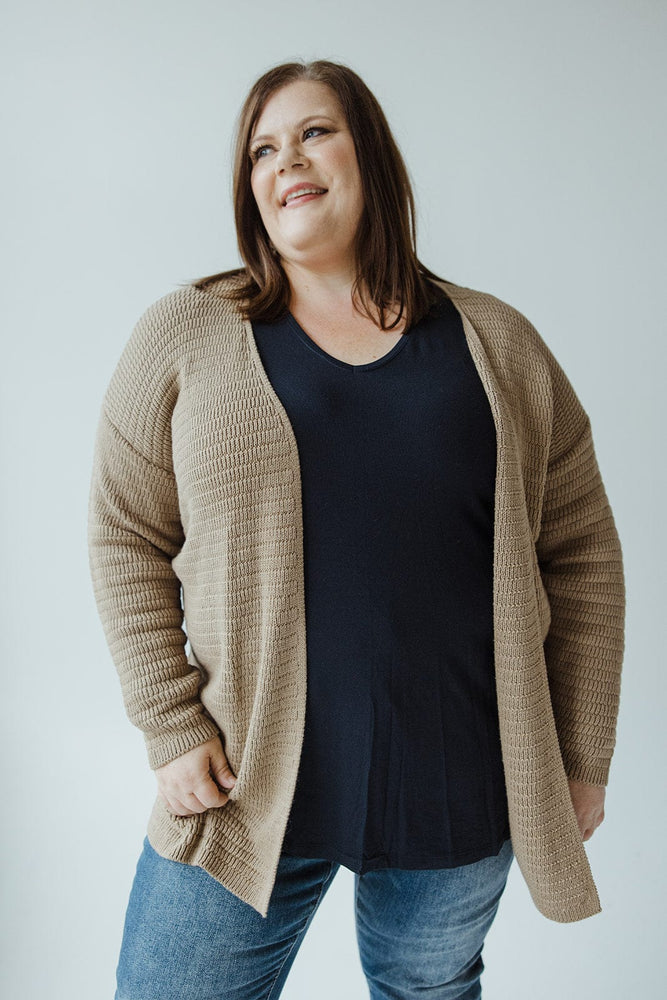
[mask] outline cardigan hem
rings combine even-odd
[[[179,817],[170,813],[158,796],[149,819],[146,832],[152,847],[162,856],[171,860],[200,867],[241,900],[266,917],[277,869],[278,851],[272,873],[260,862],[255,864],[252,858],[259,858],[261,848],[250,835],[232,801],[217,809],[211,809],[191,817]]]
[[[573,923],[593,916],[601,912],[600,900],[596,892],[591,891],[579,899],[572,900],[563,905],[555,905],[547,901],[532,899],[537,909],[547,919],[560,923]]]

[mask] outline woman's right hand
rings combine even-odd
[[[203,812],[208,809],[225,805],[229,796],[218,786],[226,786],[228,791],[234,786],[236,779],[225,756],[220,738],[216,736],[206,742],[195,747],[189,751],[155,770],[160,795],[172,813],[181,816],[191,816]]]

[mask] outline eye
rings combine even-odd
[[[252,161],[255,162],[259,159],[264,157],[263,156],[264,151],[268,151],[271,147],[267,145],[262,145],[257,147],[250,150],[250,156]]]
[[[273,147],[267,144],[252,147],[249,152],[250,157],[253,163],[256,163],[259,159],[264,158],[266,153],[271,151]],[[316,136],[319,134],[328,134],[330,130],[321,126],[311,126],[304,130],[302,138],[307,139],[312,136]]]

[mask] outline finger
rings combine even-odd
[[[592,819],[590,831],[590,837],[596,831],[603,821],[604,817],[604,813],[596,816]]]
[[[584,830],[582,838],[584,842],[585,841],[589,840],[593,835],[599,825],[599,820],[596,816],[588,821]]]
[[[226,804],[227,796],[220,791],[209,776],[201,776],[197,782],[196,789],[191,788],[192,781],[187,785],[183,782],[160,790],[163,798],[171,803],[176,814],[191,815],[202,813],[209,808]],[[176,811],[183,809],[183,813]],[[206,784],[210,786],[207,790]]]
[[[173,814],[179,816],[190,816],[195,814],[178,799],[172,796],[166,797],[163,796],[168,809]]]
[[[229,790],[235,785],[236,778],[223,752],[221,751],[211,754],[210,770],[217,784],[226,788]]]
[[[193,790],[182,795],[181,798],[184,804],[196,814],[200,814],[206,811],[210,807],[205,804]]]
[[[228,796],[226,792],[220,789],[210,775],[206,775],[198,782],[194,793],[200,802],[207,808],[214,808],[225,804],[228,800]]]

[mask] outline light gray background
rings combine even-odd
[[[591,417],[600,465],[624,546],[628,586],[628,631],[621,715],[604,823],[588,848],[604,912],[580,924],[556,925],[536,912],[516,865],[486,948],[486,1000],[655,997],[663,981],[665,780],[664,547],[665,180],[666,6],[657,0],[455,2],[343,0],[328,3],[127,0],[47,3],[43,0],[5,10],[1,62],[6,84],[1,184],[3,231],[2,469],[4,710],[3,805],[5,996],[33,999],[111,998],[125,907],[155,788],[140,733],[128,723],[92,596],[84,537],[93,437],[103,392],[133,325],[148,305],[183,281],[237,264],[228,172],[232,124],[249,84],[269,66],[296,56],[346,61],[364,77],[383,105],[410,167],[418,203],[420,257],[442,277],[499,295],[528,315],[559,358]],[[342,867],[298,955],[283,997],[362,1000],[368,996],[355,945],[351,873]]]

